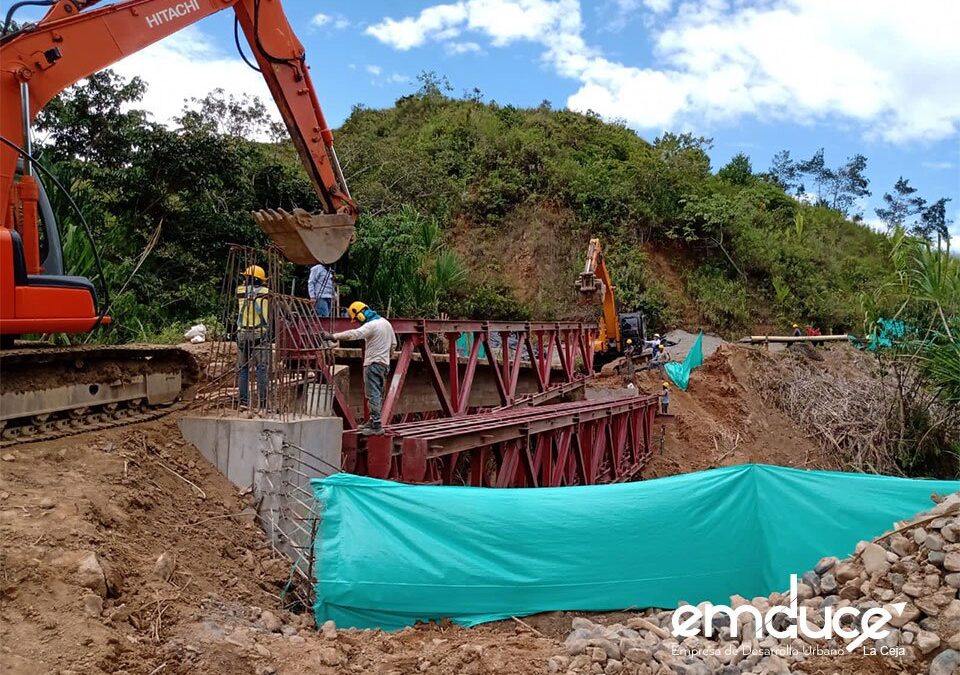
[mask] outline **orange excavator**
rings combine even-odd
[[[575,283],[575,287],[578,292],[580,301],[585,304],[601,304],[602,314],[599,320],[599,332],[594,345],[594,370],[598,371],[606,364],[622,355],[629,339],[640,350],[645,339],[645,320],[644,315],[636,312],[619,313],[615,296],[615,289],[602,252],[601,241],[597,238],[592,238],[589,243],[584,267]]]
[[[14,3],[7,12],[0,41],[0,341],[0,443],[39,439],[153,416],[158,407],[177,401],[196,379],[197,367],[191,356],[181,349],[143,346],[58,348],[15,340],[27,334],[86,333],[110,322],[107,299],[99,297],[90,279],[65,275],[60,234],[45,190],[63,186],[36,158],[30,130],[35,116],[55,96],[78,81],[219,11],[233,10],[238,31],[243,33],[323,207],[320,214],[266,210],[251,215],[292,263],[336,262],[353,239],[358,208],[349,194],[305,59],[305,51],[289,24],[280,0],[125,0],[94,9],[99,0],[28,0]],[[43,19],[9,31],[15,11],[25,5],[49,6]]]

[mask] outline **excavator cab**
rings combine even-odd
[[[109,317],[99,317],[97,309],[98,299],[94,285],[84,277],[65,275],[60,232],[44,186],[38,177],[29,175],[22,160],[18,164],[16,191],[26,198],[21,201],[19,227],[0,228],[0,332],[7,347],[16,336],[35,333],[82,332],[91,330],[98,322],[109,323]],[[31,257],[29,246],[36,251]]]

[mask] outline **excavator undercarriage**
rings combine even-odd
[[[47,439],[146,420],[169,412],[171,408],[190,399],[200,374],[199,364],[190,353],[178,347],[141,345],[109,346],[90,345],[60,348],[29,343],[18,343],[11,349],[0,351],[0,447],[16,443]]]
[[[21,336],[86,333],[110,325],[110,302],[104,287],[99,295],[92,280],[70,274],[71,261],[65,259],[56,217],[40,176],[61,190],[96,244],[69,192],[35,154],[30,126],[46,104],[72,84],[220,11],[233,10],[238,50],[242,34],[252,59],[247,63],[262,75],[317,196],[320,213],[272,208],[252,213],[253,218],[292,262],[300,264],[335,263],[353,240],[358,208],[351,196],[334,149],[334,140],[319,103],[303,48],[287,18],[281,0],[119,0],[110,4],[99,0],[45,0],[13,4],[0,31],[0,445],[43,439],[154,417],[189,398],[200,371],[191,354],[177,347],[132,346],[59,348],[41,343],[18,341]],[[48,7],[40,21],[13,24],[14,12],[24,4]]]

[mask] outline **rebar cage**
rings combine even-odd
[[[262,250],[231,244],[221,290],[221,309],[220,324],[224,332],[223,339],[213,341],[208,356],[207,377],[198,394],[202,409],[208,413],[230,416],[243,415],[287,420],[307,416],[326,416],[332,413],[333,394],[330,377],[334,363],[333,349],[322,338],[325,327],[311,300],[280,292],[288,283],[293,291],[293,267],[275,247]],[[263,270],[266,280],[255,279],[256,266]]]

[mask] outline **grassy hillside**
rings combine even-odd
[[[446,96],[436,79],[427,76],[420,91],[383,110],[355,109],[336,135],[338,151],[354,196],[363,208],[358,240],[338,268],[347,299],[361,298],[393,314],[503,318],[569,318],[585,315],[575,302],[572,286],[591,236],[601,236],[623,309],[645,311],[655,325],[701,326],[728,333],[798,321],[833,331],[862,328],[861,291],[884,283],[892,272],[889,240],[829,209],[802,205],[771,180],[752,171],[749,159],[741,156],[715,172],[706,153],[709,140],[668,133],[650,143],[621,125],[545,105],[530,110]],[[292,148],[259,101],[239,101],[215,91],[171,128],[154,123],[136,107],[145,86],[104,71],[55,99],[39,119],[44,158],[74,193],[102,248],[106,278],[114,289],[115,340],[143,339],[162,328],[216,313],[228,242],[258,245],[266,242],[248,215],[255,208],[317,208],[316,199]],[[53,194],[67,238],[67,256],[72,273],[95,275],[93,258],[75,216],[58,193]],[[249,140],[274,136],[275,143]]]
[[[748,330],[756,325],[810,323],[828,330],[855,329],[861,325],[860,292],[890,274],[888,239],[825,208],[802,205],[740,159],[714,173],[706,152],[708,140],[669,133],[649,143],[626,127],[546,105],[528,110],[470,99],[451,99],[429,81],[417,95],[401,98],[392,109],[355,109],[338,133],[337,142],[351,188],[367,213],[360,223],[360,242],[350,255],[362,268],[366,233],[378,230],[377,221],[408,206],[422,217],[435,220],[465,270],[466,279],[443,298],[442,305],[452,313],[482,310],[487,295],[508,306],[491,308],[493,314],[512,309],[513,315],[556,319],[578,315],[572,287],[590,236],[601,236],[623,308],[644,310],[656,323],[693,322],[724,332]],[[367,287],[354,290],[382,302],[391,289]]]

